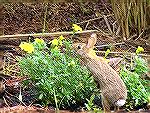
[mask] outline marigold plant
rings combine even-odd
[[[130,61],[132,61],[129,66],[123,65],[122,70],[121,68],[120,74],[123,80],[127,87],[128,91],[128,98],[126,104],[126,109],[132,109],[138,106],[141,106],[145,104],[148,104],[148,99],[150,96],[150,87],[148,87],[149,85],[149,81],[144,79],[143,80],[143,75],[147,74],[147,73],[149,69],[148,70],[148,65],[146,61],[141,57],[137,54],[143,51],[145,50],[141,47],[138,47],[136,51],[136,56]]]
[[[51,42],[52,46],[51,44],[50,48],[47,47],[45,42],[42,41],[42,44],[40,39],[36,39],[32,44],[33,45],[35,49],[33,53],[34,54],[28,54],[24,57],[19,60],[19,64],[21,72],[19,73],[23,76],[27,75],[30,79],[29,81],[28,79],[28,84],[32,84],[34,85],[37,92],[37,99],[40,100],[42,105],[46,105],[50,104],[56,107],[62,108],[71,106],[75,104],[78,105],[83,105],[86,101],[86,99],[89,99],[93,93],[98,91],[98,90],[90,73],[87,69],[86,67],[82,67],[79,60],[78,56],[74,56],[73,52],[71,49],[71,42],[66,40],[61,36],[60,35],[59,39],[53,39]],[[64,47],[63,54],[61,51],[60,44],[59,46],[60,42],[61,41]]]

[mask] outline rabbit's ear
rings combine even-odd
[[[86,48],[91,49],[89,48],[94,48],[95,43],[96,45],[97,39],[97,35],[94,33],[93,33],[88,40],[88,42],[86,46]]]

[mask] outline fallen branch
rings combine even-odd
[[[23,37],[33,36],[36,37],[42,37],[40,36],[44,37],[49,36],[54,36],[67,35],[73,34],[73,32],[56,32],[52,33],[42,33],[28,34],[23,34],[9,35],[4,35],[0,36],[0,40],[2,40],[6,38],[10,38]],[[85,30],[87,31],[77,32],[74,34],[82,34],[87,33],[96,32],[99,30]]]
[[[121,42],[121,43],[109,44],[104,45],[96,46],[97,48],[106,47],[119,45],[125,44],[125,42]]]
[[[136,54],[137,53],[125,52],[110,52],[110,54],[122,54],[126,55],[124,54],[131,55],[135,56]],[[139,56],[150,57],[150,55],[142,54],[138,54]],[[105,53],[107,51],[96,51],[96,53]]]

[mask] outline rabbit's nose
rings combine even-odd
[[[116,103],[115,101],[115,105],[118,106],[119,106],[119,107],[124,105],[126,101],[123,99],[119,99]]]
[[[84,51],[82,50],[78,50],[77,53],[82,56],[84,53]]]

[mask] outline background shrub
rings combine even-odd
[[[148,71],[148,67],[146,61],[142,58],[137,56],[136,55],[133,63],[134,67],[134,70],[133,68],[131,73],[130,66],[130,68],[126,68],[125,66],[121,69],[120,74],[123,80],[127,87],[128,92],[128,96],[126,106],[128,109],[132,109],[137,107],[140,106],[146,105],[148,103],[148,99],[150,96],[150,91],[149,84],[150,84],[149,80],[145,80],[142,76],[142,75],[147,73]]]

